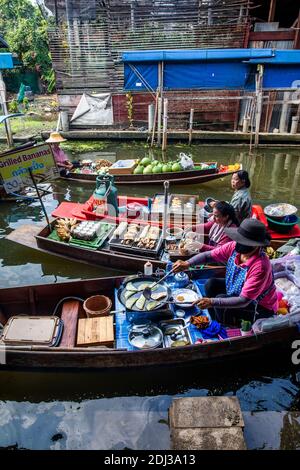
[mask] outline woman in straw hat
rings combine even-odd
[[[69,161],[67,156],[64,152],[60,147],[59,144],[62,142],[67,141],[60,134],[59,132],[52,132],[49,138],[45,141],[50,144],[51,144],[51,148],[58,168],[62,169],[61,172],[62,175],[65,175],[67,171],[71,170],[73,167],[72,163]]]
[[[198,254],[187,261],[178,260],[174,265],[175,272],[185,270],[192,266],[212,262],[226,264],[226,278],[210,278],[205,285],[205,290],[207,297],[203,298],[197,303],[201,309],[214,308],[214,313],[216,320],[230,324],[235,320],[242,318],[246,320],[254,321],[258,318],[267,318],[274,315],[278,309],[278,301],[271,263],[262,248],[270,244],[270,239],[264,224],[255,219],[245,219],[238,228],[226,228],[225,232],[232,241],[225,244],[211,251]]]

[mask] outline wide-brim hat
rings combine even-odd
[[[63,138],[59,132],[52,132],[51,134],[50,132],[50,137],[45,141],[48,143],[57,143],[64,142],[68,139]]]
[[[241,225],[237,228],[225,228],[224,232],[233,240],[241,244],[248,246],[266,246],[270,245],[270,239],[266,228],[264,224],[258,220],[249,218],[242,221]]]

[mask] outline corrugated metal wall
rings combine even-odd
[[[49,29],[51,55],[57,75],[57,85],[60,93],[73,94],[81,90],[121,92],[123,88],[123,65],[117,62],[122,51],[142,49],[243,47],[246,33],[248,0],[203,1],[199,0],[136,0],[132,1],[120,0],[93,1],[85,2],[81,0],[47,0],[46,4],[57,17],[57,24]]]

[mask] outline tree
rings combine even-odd
[[[52,82],[53,87],[53,72],[47,34],[47,22],[42,15],[40,9],[28,0],[0,0],[0,31],[9,45],[11,52],[15,52],[22,62],[24,67],[30,70],[35,70],[41,78],[48,85]]]

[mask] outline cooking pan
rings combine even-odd
[[[126,277],[118,290],[118,298],[121,304],[125,307],[127,311],[136,312],[145,312],[150,313],[154,311],[160,310],[166,306],[171,296],[171,290],[165,282],[161,282],[155,289],[152,294],[165,293],[165,298],[164,296],[161,300],[157,300],[157,305],[149,310],[147,308],[150,302],[153,302],[153,299],[145,301],[143,308],[139,308],[136,304],[142,293],[145,287],[150,286],[158,281],[158,278],[154,276],[147,276],[143,274],[139,275],[131,276]],[[140,290],[129,297],[133,299],[136,298],[136,302],[130,307],[126,306],[128,299],[126,299],[125,294],[129,290],[127,287],[130,283],[136,288]]]

